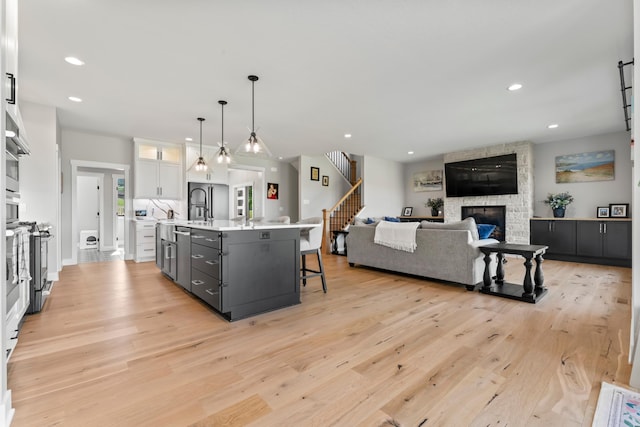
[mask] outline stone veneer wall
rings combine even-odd
[[[461,219],[461,206],[475,206],[506,205],[506,241],[512,243],[529,244],[530,232],[529,220],[533,215],[533,199],[534,195],[533,180],[533,150],[531,142],[516,142],[463,151],[444,154],[444,163],[516,153],[518,168],[518,194],[509,195],[462,197],[444,197],[444,212],[445,222],[457,221]]]

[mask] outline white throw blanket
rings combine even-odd
[[[413,253],[417,247],[416,240],[416,231],[420,223],[418,222],[410,222],[400,223],[384,221],[380,221],[375,230],[374,243],[393,248]]]

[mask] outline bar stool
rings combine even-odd
[[[303,286],[306,286],[307,279],[318,276],[320,276],[322,281],[323,293],[327,292],[326,282],[320,247],[323,239],[322,228],[323,220],[319,216],[300,220],[297,224],[303,224],[316,225],[313,227],[301,229],[300,244],[300,253],[302,258],[301,275]],[[306,255],[315,254],[317,255],[319,270],[314,270],[306,267]]]

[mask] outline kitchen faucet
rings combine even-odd
[[[191,200],[193,193],[197,190],[201,190],[204,194],[204,220],[207,221],[208,219],[208,210],[207,193],[204,189],[200,187],[196,187],[191,190],[189,194],[189,204],[191,204]]]

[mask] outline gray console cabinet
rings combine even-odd
[[[545,245],[549,247],[546,253],[546,256],[557,254],[575,255],[576,251],[576,225],[574,221],[548,220],[532,220],[530,223],[530,240],[532,245]]]
[[[577,221],[577,254],[586,256],[610,258],[623,259],[631,259],[631,222],[602,221]]]

